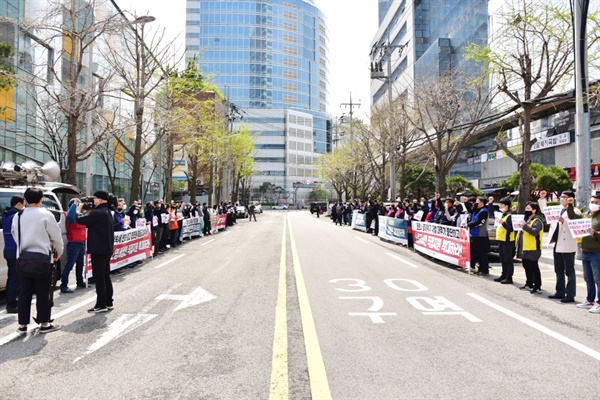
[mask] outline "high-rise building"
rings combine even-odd
[[[243,124],[255,134],[255,173],[251,187],[257,188],[267,181],[279,188],[278,201],[298,202],[308,197],[310,183],[317,179],[314,162],[319,155],[330,150],[328,103],[328,39],[324,15],[316,6],[313,0],[214,1],[206,0],[187,0],[186,19],[186,59],[196,59],[201,73],[220,89],[239,112],[233,127]]]
[[[374,61],[382,61],[384,73],[387,60],[382,50],[384,45],[395,47],[391,57],[392,69],[391,80],[393,97],[403,93],[422,77],[438,74],[449,67],[469,73],[482,68],[473,61],[464,59],[465,48],[470,42],[486,46],[488,38],[488,0],[379,0],[379,28],[372,43]],[[388,97],[388,78],[380,80],[372,79],[371,88],[373,105]],[[402,51],[398,51],[401,45],[406,45]]]

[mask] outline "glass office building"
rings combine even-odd
[[[253,187],[258,187],[264,182],[272,182],[291,194],[293,182],[315,180],[314,159],[331,148],[328,130],[328,40],[324,16],[312,0],[215,1],[205,0],[187,0],[186,19],[186,59],[197,59],[201,73],[213,82],[240,111],[243,118],[235,120],[236,125],[242,123],[256,134],[255,162],[257,173],[253,180]]]
[[[407,44],[399,56],[396,50],[392,57],[392,92],[394,97],[406,91],[416,81],[423,77],[438,74],[449,67],[469,73],[477,72],[481,67],[474,61],[464,59],[464,51],[469,42],[486,46],[488,38],[488,0],[397,0],[391,1],[379,0],[379,29],[372,43],[374,49],[385,44],[400,45]],[[387,97],[388,86],[386,80],[372,80],[371,91],[374,105]],[[388,62],[384,57],[383,62]]]

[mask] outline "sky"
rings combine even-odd
[[[378,0],[316,0],[317,6],[326,15],[329,34],[330,84],[330,113],[334,118],[350,111],[349,106],[341,106],[342,103],[349,103],[352,96],[352,103],[361,103],[360,107],[354,107],[354,118],[367,120],[370,114],[370,60],[369,55],[371,42],[378,28]],[[185,16],[186,0],[115,0],[120,8],[130,12],[136,16],[149,15],[156,17],[156,21],[148,25],[146,29],[165,29],[166,38],[177,39],[176,47],[183,54],[185,47]]]

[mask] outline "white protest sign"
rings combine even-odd
[[[502,223],[502,219],[503,213],[498,211],[495,211],[494,214],[495,220],[495,222],[494,226],[497,227],[501,225]]]
[[[162,224],[165,224],[169,223],[170,219],[170,218],[169,214],[161,214],[161,220]]]
[[[563,207],[559,205],[557,206],[550,206],[543,208],[543,212],[546,218],[547,223],[552,223],[557,221],[560,216],[561,212],[563,209]]]
[[[522,230],[521,223],[524,221],[525,217],[523,214],[513,214],[511,215],[513,228],[514,231],[518,231]]]
[[[588,229],[592,226],[591,218],[585,218],[581,219],[569,220],[567,222],[572,235],[575,238],[579,238],[587,236],[592,236],[588,233]]]
[[[423,210],[419,210],[413,217],[414,220],[421,221],[424,213]]]

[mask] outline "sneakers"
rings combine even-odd
[[[512,279],[505,279],[499,282],[502,284],[513,284],[513,283]]]
[[[113,310],[114,308],[113,304],[109,304],[111,305],[107,305],[107,309],[109,310]]]
[[[600,314],[600,303],[596,303],[590,310],[589,308],[589,312],[592,313]]]
[[[525,285],[521,287],[518,289],[523,290],[529,290],[529,291],[533,290],[533,287],[527,286],[529,285]]]
[[[593,306],[594,308],[594,302],[591,302],[585,301],[577,305],[578,308],[588,309],[592,309]]]
[[[86,284],[82,282],[83,283],[77,283],[77,287],[80,288],[87,288],[87,285]]]
[[[19,326],[17,330],[17,334],[18,333],[22,335],[26,335],[27,333],[27,326],[22,326],[24,327]]]
[[[75,292],[71,289],[67,287],[61,287],[60,290],[61,293],[65,293],[68,294],[73,293]]]
[[[100,313],[107,312],[109,309],[106,307],[95,307],[87,310],[89,311],[87,312],[92,313]]]
[[[39,332],[42,333],[47,333],[56,331],[60,329],[62,327],[59,325],[54,325],[50,324],[50,325],[43,327],[42,325],[39,329]]]
[[[535,289],[532,289],[530,293],[533,294],[541,294],[542,292],[542,290],[538,288],[533,288]]]

